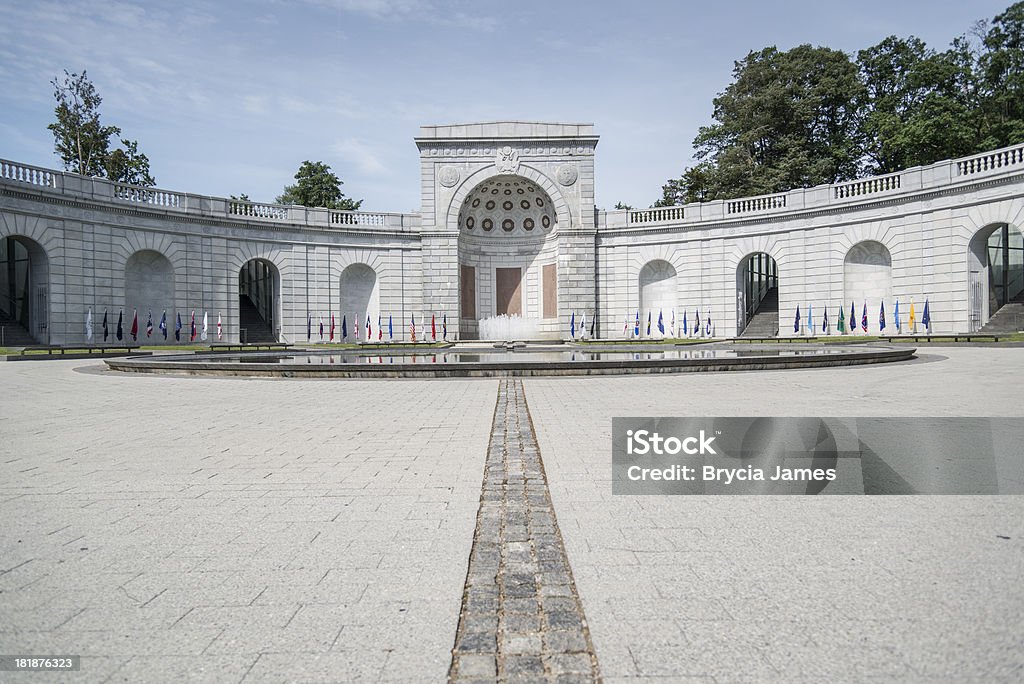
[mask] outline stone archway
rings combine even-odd
[[[659,259],[647,262],[641,269],[638,276],[638,287],[640,295],[640,310],[643,321],[650,315],[652,322],[652,335],[656,328],[659,316],[663,316],[666,335],[669,334],[670,318],[677,305],[677,273],[675,267],[667,261]]]
[[[1019,229],[1007,223],[988,224],[974,234],[968,245],[968,317],[969,329],[973,332],[987,325],[994,315],[1009,304],[1022,309],[1018,316],[1024,322],[1024,264],[1024,236]],[[1015,319],[1010,327],[1015,329],[1018,324]]]
[[[367,318],[371,319],[372,324],[376,325],[376,317],[380,310],[379,299],[379,281],[376,271],[368,265],[361,263],[348,265],[342,272],[340,278],[340,316],[348,317],[349,329],[354,331],[357,320],[361,330]]]
[[[175,270],[169,259],[160,252],[146,249],[137,251],[128,258],[124,269],[125,305],[126,314],[130,316],[133,310],[137,310],[140,321],[140,330],[144,328],[149,312],[154,315],[154,326],[157,326],[163,313],[168,312],[168,326],[175,312],[174,296],[175,288]],[[155,339],[162,340],[162,335]]]
[[[880,311],[884,304],[888,316],[893,315],[892,268],[891,254],[884,244],[875,240],[866,240],[853,245],[844,257],[844,296],[842,302],[843,308],[849,303],[856,303],[855,310],[862,313],[866,306],[869,322],[874,320],[877,328]],[[850,321],[850,330],[856,330],[855,321]]]
[[[779,269],[776,260],[767,252],[754,252],[742,258],[736,270],[737,296],[737,335],[749,337],[775,337],[779,330]]]
[[[36,343],[47,343],[49,339],[48,277],[49,263],[48,255],[42,246],[36,241],[24,236],[10,236],[0,238],[0,325],[5,329],[3,344],[12,346]]]
[[[268,260],[261,258],[248,259],[241,267],[238,276],[239,316],[239,338],[241,342],[279,342],[280,332],[280,275],[276,266]]]

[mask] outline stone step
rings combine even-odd
[[[1011,333],[1024,330],[1024,302],[1020,302],[1018,297],[1018,301],[1012,301],[1000,308],[978,332],[982,334],[995,333]]]

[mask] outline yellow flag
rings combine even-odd
[[[916,320],[915,311],[913,301],[911,301],[910,307],[908,327],[910,328],[911,332],[916,332]]]

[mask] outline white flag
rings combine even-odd
[[[202,341],[206,341],[208,336],[208,313],[204,311],[201,338]]]
[[[85,328],[86,338],[90,344],[93,340],[93,319],[91,307],[88,310]]]
[[[222,339],[222,328],[221,315],[222,314],[218,313],[217,326],[217,339],[220,340]]]

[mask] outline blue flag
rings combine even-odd
[[[799,304],[796,309],[796,312],[794,326],[794,333],[798,333],[800,329],[800,320],[801,320]]]
[[[388,330],[389,340],[393,340],[392,316],[389,313],[389,321]]]
[[[180,332],[182,328],[182,324],[180,314],[180,312],[177,312],[177,318],[175,328],[175,337],[176,341],[180,341]]]
[[[164,309],[159,325],[159,329],[161,330],[164,340],[168,339],[167,338],[167,329],[166,312]]]
[[[886,325],[884,307],[884,300],[882,300],[880,305],[879,324],[879,328],[880,332],[884,330]]]
[[[116,340],[123,340],[123,323],[122,325],[123,317],[123,311],[119,312],[119,317],[116,330]]]
[[[649,337],[651,334],[652,315],[650,311],[649,312],[646,330],[646,335]]]
[[[855,333],[857,325],[856,324],[855,303],[851,300],[851,306],[849,322],[849,330],[851,334]]]
[[[347,319],[345,315],[343,315],[342,330],[342,338],[346,340],[348,335],[347,326]]]
[[[930,324],[931,320],[930,315],[929,301],[927,297],[924,311],[922,319],[922,322],[928,332],[930,333]]]
[[[570,324],[570,333],[572,338],[575,339],[575,310],[572,313]]]
[[[665,331],[663,319],[663,312],[659,309],[659,317],[657,325],[660,333],[664,334]]]
[[[699,335],[701,330],[701,325],[699,313],[699,308],[695,310],[695,320],[694,324],[693,331],[695,335]]]
[[[684,336],[688,335],[687,314],[684,308],[684,311],[682,321],[682,332]]]
[[[814,331],[812,309],[813,305],[809,305],[807,312],[807,324],[808,332],[813,335]]]
[[[311,341],[311,314],[307,312],[307,341]]]
[[[868,316],[867,312],[866,299],[863,308],[862,319],[861,323],[862,325],[862,329],[865,333],[868,332]]]
[[[640,319],[639,310],[637,310],[636,315],[634,329],[634,337],[640,337]]]
[[[902,331],[901,330],[901,324],[899,310],[899,300],[897,299],[895,304],[894,311],[895,326],[898,332]]]
[[[712,333],[713,329],[711,313],[709,309],[706,319],[706,333],[709,337]]]
[[[104,313],[103,321],[102,325],[103,329],[103,337],[105,343],[109,335],[107,310],[105,310]]]
[[[823,333],[827,332],[828,326],[827,305],[823,315],[822,331]]]
[[[595,336],[596,324],[596,311],[595,311],[591,321],[590,332],[590,336],[593,340]]]

